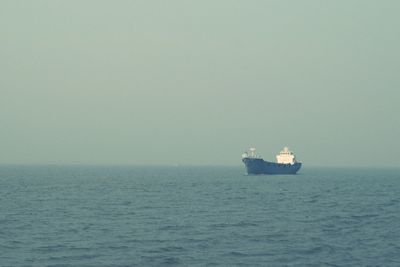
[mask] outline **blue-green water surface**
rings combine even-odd
[[[135,167],[57,166],[0,166],[0,266],[252,266],[400,266],[400,171],[395,169],[375,169],[303,168],[296,176],[245,176],[243,167]]]

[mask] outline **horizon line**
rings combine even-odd
[[[178,164],[156,163],[0,163],[0,166],[20,166],[26,167],[33,166],[31,167],[48,166],[62,166],[69,167],[67,166],[98,167],[173,167],[177,168],[182,167],[245,167],[241,164],[211,164],[207,163],[201,164]],[[314,165],[306,165],[302,167],[305,168],[349,168],[372,169],[378,169],[385,168],[396,169],[400,169],[399,165],[370,165],[372,166],[364,165],[322,165],[316,164]]]

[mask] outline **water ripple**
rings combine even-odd
[[[244,176],[242,168],[230,167],[184,167],[180,168],[154,167],[27,166],[19,168],[0,166],[0,266],[7,266],[181,266],[400,266],[400,204],[400,181],[397,170],[384,170],[380,171],[337,169],[305,169],[298,176]]]

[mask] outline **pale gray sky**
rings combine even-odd
[[[240,157],[244,149],[254,145],[264,158],[272,160],[283,146],[289,146],[306,166],[400,166],[400,106],[400,50],[400,1],[306,1],[93,1],[28,1],[2,0],[0,7],[0,163],[115,164],[241,164]]]

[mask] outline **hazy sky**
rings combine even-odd
[[[306,166],[400,166],[400,1],[318,1],[236,1],[232,0],[202,1],[27,1],[1,0],[0,6],[0,163],[113,164],[241,164],[241,153],[250,146],[255,146],[265,159],[275,160],[275,154],[288,145]]]

